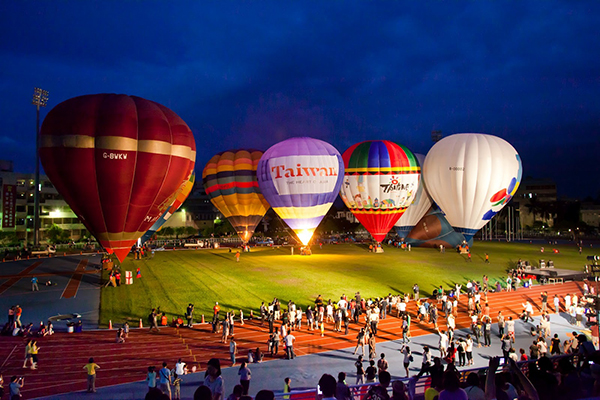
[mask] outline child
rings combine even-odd
[[[180,398],[180,388],[182,380],[181,377],[178,376],[173,382],[174,391],[173,396],[173,400],[179,400]]]

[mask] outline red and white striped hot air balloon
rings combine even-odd
[[[50,180],[85,226],[106,250],[114,253],[122,262],[133,245],[154,223],[173,202],[174,197],[194,166],[196,151],[193,134],[184,121],[169,109],[157,103],[137,97],[119,94],[98,94],[76,97],[60,103],[49,112],[42,125],[40,155],[43,167]]]

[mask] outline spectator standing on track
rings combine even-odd
[[[284,340],[286,347],[286,357],[287,359],[291,359],[295,358],[295,354],[294,351],[293,346],[295,339],[295,338],[290,332],[285,336]]]
[[[169,399],[171,399],[171,388],[170,388],[172,380],[171,379],[171,371],[167,368],[167,364],[168,363],[164,362],[162,364],[163,368],[159,371],[159,387],[161,391],[169,396]]]
[[[94,363],[94,359],[89,357],[88,364],[84,365],[83,369],[87,369],[87,381],[88,385],[87,392],[89,393],[96,392],[95,384],[96,376],[96,369],[97,369],[101,368],[96,364]]]
[[[211,391],[212,395],[212,400],[223,400],[224,382],[221,373],[220,362],[218,358],[213,358],[208,361],[207,368],[203,385],[208,387]]]
[[[555,313],[558,314],[559,312],[560,299],[559,298],[555,293],[553,301],[554,303]]]
[[[548,295],[547,291],[541,292],[541,296],[540,294],[541,300],[541,311],[542,313],[547,312],[547,307]]]
[[[233,334],[230,339],[229,348],[230,357],[232,364],[231,366],[235,366],[236,364],[237,344],[234,339],[234,338]]]
[[[39,291],[38,280],[39,279],[35,276],[31,278],[32,287],[32,291]]]
[[[15,318],[15,322],[20,329],[22,326],[21,320],[22,312],[22,308],[18,305],[16,305],[14,311]]]

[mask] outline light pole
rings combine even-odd
[[[35,87],[32,102],[32,104],[36,105],[36,158],[34,197],[34,245],[39,245],[39,218],[40,172],[40,107],[44,107],[47,105],[48,97],[48,91]]]

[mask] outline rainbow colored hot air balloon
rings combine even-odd
[[[403,146],[387,140],[361,142],[354,145],[344,152],[345,176],[340,195],[346,205],[377,242],[381,242],[414,199],[419,188],[420,176],[420,167],[416,158],[412,152]]]
[[[211,201],[230,222],[244,243],[249,241],[258,225],[270,206],[262,194],[257,182],[256,172],[258,163],[263,153],[258,150],[234,150],[219,153],[210,159],[203,170],[203,182],[205,190]]]
[[[182,183],[182,184],[176,195],[174,202],[140,239],[140,243],[145,243],[149,239],[158,231],[162,228],[162,227],[170,218],[181,206],[186,199],[192,191],[195,180],[195,174],[191,170],[189,179]]]
[[[196,152],[193,134],[185,122],[169,109],[157,103],[134,96],[114,94],[99,94],[76,97],[60,103],[49,112],[42,125],[40,155],[43,166],[50,180],[81,221],[107,251],[112,251],[122,262],[136,241],[154,224],[173,202],[180,187],[189,177],[189,173],[194,168]]]
[[[315,230],[333,203],[339,192],[344,172],[344,166],[340,153],[330,144],[321,140],[306,137],[290,138],[277,144],[267,150],[259,162],[257,173],[258,182],[262,192],[275,211],[288,225],[296,234],[303,244],[307,245],[312,237]]]

